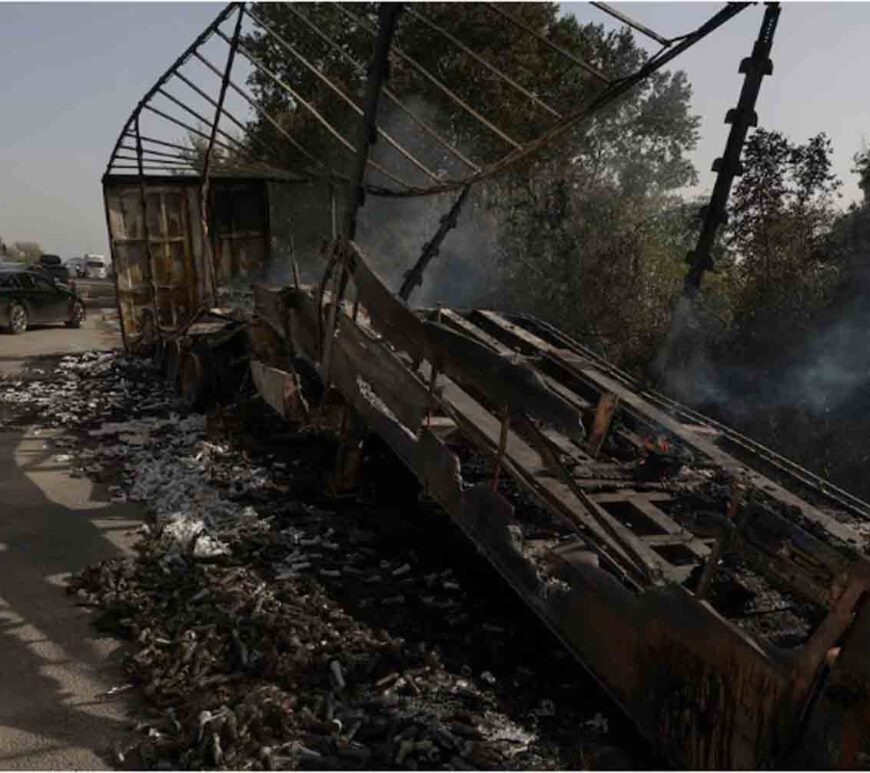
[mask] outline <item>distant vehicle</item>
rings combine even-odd
[[[51,279],[66,284],[70,284],[70,274],[67,268],[63,265],[59,256],[55,255],[42,255],[37,263],[29,267],[33,270],[41,273]]]
[[[27,267],[14,267],[7,264],[0,264],[0,323],[9,333],[22,334],[30,325],[62,322],[72,328],[80,328],[86,315],[84,303],[74,290],[60,283],[52,281],[40,271],[34,271]]]
[[[105,279],[109,277],[111,268],[111,263],[104,255],[85,255],[86,270],[85,274],[88,278]]]
[[[86,274],[86,260],[82,257],[74,257],[69,259],[63,263],[73,277],[84,277]]]

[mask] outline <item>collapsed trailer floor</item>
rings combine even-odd
[[[432,310],[413,314],[419,325],[435,324],[483,347],[488,354],[476,359],[458,349],[413,351],[413,327],[396,328],[373,303],[340,306],[325,369],[319,326],[329,319],[329,294],[319,302],[315,288],[255,288],[256,308],[263,325],[252,327],[252,374],[260,394],[283,416],[337,428],[342,439],[336,471],[337,483],[353,479],[354,454],[365,431],[379,435],[508,583],[668,757],[681,766],[727,768],[790,764],[792,759],[832,765],[846,753],[859,754],[855,725],[842,719],[854,710],[855,698],[842,699],[842,683],[863,680],[860,646],[868,620],[862,605],[870,576],[863,553],[870,516],[868,506],[725,428],[643,389],[580,345],[537,320],[483,311]],[[606,430],[582,441],[503,409],[512,376],[501,373],[496,387],[486,359],[490,354],[520,369],[532,369],[550,391],[593,426],[608,405],[619,406]],[[291,358],[335,387],[309,405]],[[533,393],[529,413],[549,410],[534,403]]]

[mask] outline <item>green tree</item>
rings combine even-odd
[[[563,146],[552,147],[534,164],[496,183],[498,207],[504,211],[500,236],[505,292],[512,306],[527,309],[597,344],[610,358],[624,366],[638,368],[651,357],[667,324],[669,303],[679,289],[685,268],[683,260],[692,244],[698,207],[687,207],[676,191],[696,181],[695,170],[685,155],[696,143],[698,119],[690,113],[691,87],[683,73],[659,72],[621,101],[602,112],[572,133],[572,157],[565,159]],[[591,25],[581,29],[575,22],[570,28],[610,50],[610,68],[625,73],[640,66],[644,56],[627,33],[607,33]]]
[[[12,244],[11,248],[7,248],[8,257],[12,260],[22,262],[32,262],[37,260],[44,253],[39,243],[34,241],[17,241]]]
[[[870,204],[870,148],[865,147],[861,152],[856,153],[853,157],[853,172],[857,175],[859,179],[858,183],[864,197],[864,205]]]
[[[836,218],[835,198],[841,184],[831,170],[831,143],[824,133],[813,137],[803,144],[794,144],[779,132],[758,130],[748,139],[743,156],[744,173],[735,188],[731,203],[728,239],[735,256],[735,266],[741,287],[735,314],[740,357],[765,357],[771,345],[781,348],[802,339],[810,328],[813,316],[825,305],[836,282],[837,268],[824,247],[824,239]]]

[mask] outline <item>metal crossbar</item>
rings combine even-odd
[[[232,157],[249,159],[252,167],[283,173],[293,162],[285,157],[284,142],[306,161],[291,171],[313,180],[325,178],[346,185],[351,181],[342,160],[311,151],[296,136],[282,116],[270,113],[251,93],[203,55],[202,46],[212,38],[220,38],[284,93],[312,125],[321,127],[347,153],[357,154],[360,150],[326,109],[323,100],[336,100],[359,120],[364,112],[358,97],[297,39],[318,40],[362,79],[369,79],[369,71],[343,43],[339,43],[317,15],[288,3],[284,8],[298,22],[291,38],[266,18],[264,10],[234,3],[227,6],[143,96],[128,119],[113,148],[107,172],[115,168],[122,142],[145,109],[206,142],[206,158],[212,147],[220,147]],[[471,67],[505,84],[552,121],[535,135],[520,142],[510,126],[500,126],[486,117],[478,103],[461,93],[447,79],[392,42],[386,55],[446,98],[443,126],[453,126],[455,114],[465,114],[507,147],[500,156],[485,163],[475,161],[467,151],[458,149],[455,135],[436,127],[384,82],[378,87],[386,100],[413,125],[409,128],[432,140],[440,154],[441,164],[450,161],[450,173],[421,155],[414,144],[375,123],[371,130],[395,152],[388,169],[382,159],[366,158],[366,167],[382,175],[386,183],[363,181],[364,189],[375,196],[420,197],[455,191],[509,172],[615,101],[744,8],[749,3],[730,3],[689,34],[668,38],[605,3],[595,1],[594,6],[664,46],[632,74],[613,80],[593,65],[520,18],[516,12],[490,2],[485,5],[497,18],[529,35],[601,83],[603,87],[571,111],[548,103],[526,78],[518,78],[503,61],[497,65],[420,7],[403,9],[423,34],[431,33],[434,45],[445,40],[468,58]],[[236,32],[244,15],[253,24],[260,38],[274,52],[276,47],[326,88],[318,90],[317,101],[297,86],[254,50],[246,38],[236,39],[220,27],[237,11]],[[231,89],[241,97],[255,116],[251,121],[227,109],[216,91],[197,84],[180,69],[190,60],[195,58],[220,79],[221,90]],[[331,21],[352,22],[345,35],[376,38],[378,31],[359,12],[333,3]],[[214,119],[208,119],[184,99],[166,89],[166,83],[175,77],[216,111]],[[189,148],[164,140],[142,137],[140,142],[190,153]],[[158,94],[172,103],[174,115],[151,103]],[[223,117],[239,130],[238,139],[225,131],[218,123]],[[196,123],[209,128],[204,132],[178,117],[178,110],[196,119]],[[254,130],[258,124],[274,128],[275,139]],[[170,154],[161,157],[174,161]]]

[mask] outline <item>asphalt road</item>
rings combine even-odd
[[[112,745],[121,738],[126,724],[125,692],[111,698],[106,691],[123,683],[117,642],[98,636],[87,613],[62,591],[65,577],[87,565],[128,551],[142,514],[136,505],[112,503],[106,490],[86,479],[71,477],[66,449],[57,447],[58,436],[43,428],[14,426],[0,415],[0,769],[104,769],[110,766]],[[42,328],[18,336],[0,335],[0,376],[28,372],[27,366],[52,367],[48,356],[120,345],[118,330],[100,314],[93,314],[84,329]]]
[[[115,303],[115,292],[114,281],[111,279],[99,279],[79,278],[74,279],[76,290],[85,301],[88,306],[105,307],[114,307]]]
[[[62,325],[42,326],[30,329],[20,335],[13,335],[0,331],[0,377],[14,375],[39,358],[95,350],[106,350],[121,346],[121,341],[116,312],[111,308],[89,308],[84,325],[78,330],[69,329]]]

